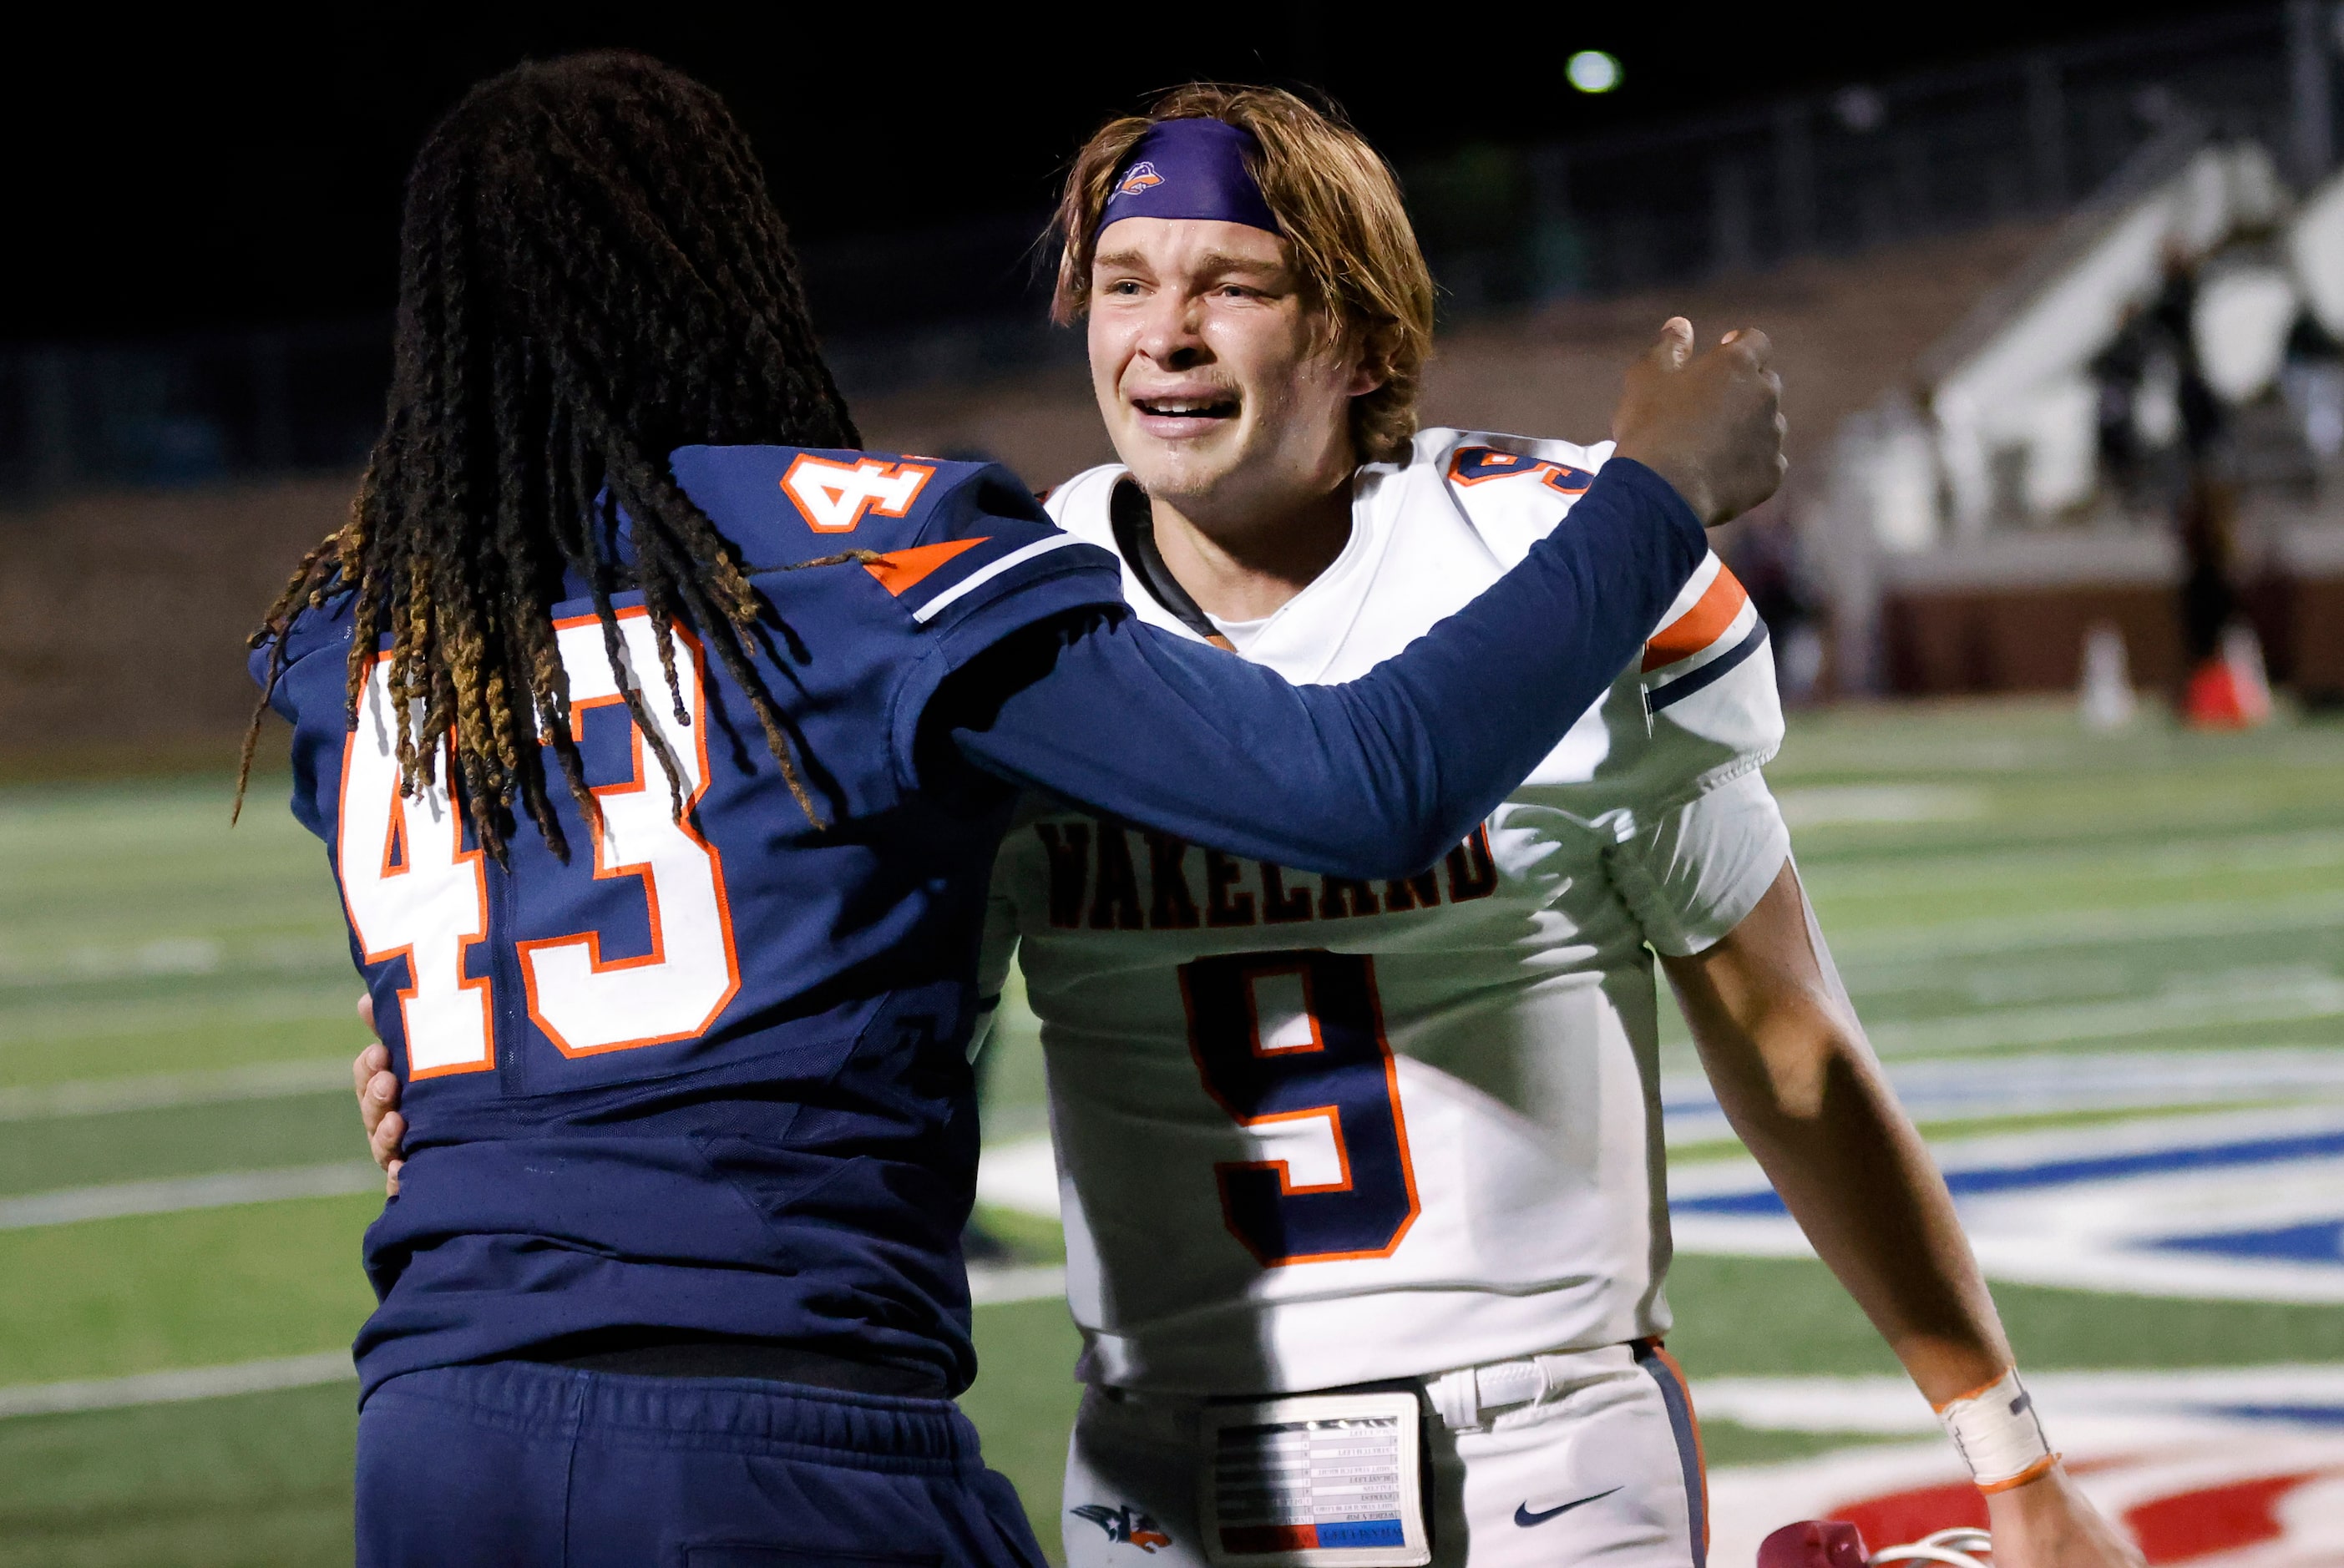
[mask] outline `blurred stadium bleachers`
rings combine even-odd
[[[1599,439],[1620,364],[1666,312],[1765,325],[1781,348],[1793,430],[1793,481],[1734,548],[1774,617],[1793,689],[1825,693],[2016,691],[2072,685],[2090,627],[2117,627],[2140,684],[2171,686],[2185,663],[2176,594],[2186,568],[2167,492],[2109,467],[2095,358],[2158,294],[2169,252],[2211,268],[2199,304],[2264,315],[2257,363],[2231,396],[2229,569],[2273,673],[2319,699],[2344,690],[2344,541],[2332,474],[2344,429],[2344,195],[2324,186],[2337,152],[2334,8],[2295,0],[2052,51],[2036,51],[1593,141],[1463,150],[1400,171],[1443,292],[1445,331],[1426,407],[1430,420]],[[380,413],[387,323],[306,324],[162,343],[18,347],[0,353],[0,722],[54,744],[134,736],[199,744],[231,733],[244,697],[234,642],[296,552],[334,525]],[[947,230],[813,248],[805,265],[825,339],[872,445],[1001,457],[1037,486],[1109,456],[1090,408],[1078,335],[1046,324],[1040,213],[1014,213]],[[2166,391],[2146,386],[2132,423],[2155,436]]]

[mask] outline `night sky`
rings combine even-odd
[[[6,139],[10,286],[0,291],[0,339],[15,341],[134,336],[249,324],[344,319],[388,310],[399,181],[420,136],[470,82],[523,57],[613,44],[642,48],[702,76],[724,94],[753,135],[795,233],[806,243],[941,227],[969,217],[1042,209],[1072,147],[1104,118],[1142,103],[1150,90],[1196,76],[1313,85],[1332,93],[1396,161],[1487,140],[1573,138],[2209,10],[2149,3],[1983,4],[1896,10],[1897,25],[1847,26],[1848,7],[1668,5],[1474,7],[1469,26],[1442,28],[1440,5],[1384,9],[1305,0],[1228,7],[1052,6],[972,6],[951,16],[878,4],[743,8],[633,5],[349,6],[287,25],[190,15],[158,25],[127,12],[88,6],[60,34],[19,38],[0,106]],[[1592,46],[1622,58],[1624,86],[1601,99],[1571,92],[1561,76],[1568,55]]]

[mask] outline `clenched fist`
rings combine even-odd
[[[1749,328],[1727,334],[1718,347],[1696,356],[1692,326],[1682,318],[1672,318],[1649,352],[1631,365],[1612,426],[1619,454],[1644,464],[1668,481],[1706,526],[1714,527],[1753,509],[1775,492],[1785,472],[1780,378],[1770,369],[1772,344],[1764,333]]]

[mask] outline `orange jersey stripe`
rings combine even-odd
[[[979,537],[904,549],[888,552],[877,561],[865,563],[865,568],[891,594],[899,596],[948,561],[987,540]]]
[[[1746,591],[1722,561],[1714,578],[1696,603],[1679,618],[1662,629],[1647,644],[1641,669],[1647,673],[1702,652],[1728,628],[1748,600]]]
[[[1995,1482],[1977,1483],[1979,1491],[1989,1495],[2016,1489],[2040,1478],[2061,1462],[2061,1455],[2056,1452],[2046,1454],[2017,1473]]]

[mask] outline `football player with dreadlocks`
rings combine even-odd
[[[255,639],[254,673],[293,730],[293,810],[328,845],[359,964],[407,1096],[404,1179],[365,1244],[380,1306],[359,1335],[359,1556],[365,1564],[728,1563],[789,1551],[950,1564],[1039,1560],[1019,1510],[950,1401],[974,1374],[958,1234],[972,1200],[977,1142],[966,1057],[986,878],[1020,789],[1037,789],[1173,837],[1339,877],[1413,876],[1472,829],[1605,686],[1704,558],[1702,530],[1770,494],[1781,469],[1775,382],[1750,343],[1695,357],[1672,335],[1631,372],[1617,456],[1571,518],[1478,602],[1357,682],[1309,688],[1134,620],[1112,554],[1059,531],[1001,470],[865,452],[814,346],[783,231],[743,137],[713,94],[642,57],[609,54],[521,66],[477,87],[428,138],[407,191],[394,384],[386,424],[348,523],[305,559]]]

